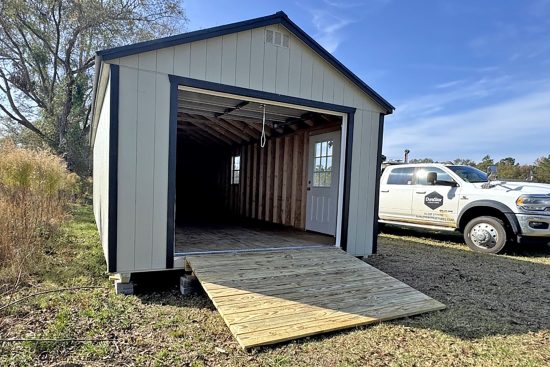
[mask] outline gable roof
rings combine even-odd
[[[311,37],[293,22],[289,18],[282,10],[272,15],[252,19],[206,29],[181,34],[104,50],[98,51],[97,54],[99,60],[96,60],[96,67],[100,60],[109,60],[145,52],[192,42],[225,35],[261,27],[278,24],[282,25],[305,43],[330,64],[338,70],[359,87],[362,91],[373,99],[385,109],[387,114],[391,114],[395,108],[387,101],[333,56]]]

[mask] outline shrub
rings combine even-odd
[[[79,178],[73,173],[69,173],[63,160],[57,156],[46,151],[36,151],[17,147],[13,142],[8,141],[0,143],[0,280],[0,287],[5,288],[21,274],[26,275],[31,269],[31,265],[36,263],[43,254],[48,241],[56,232],[66,215],[67,204],[78,192]]]

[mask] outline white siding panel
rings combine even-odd
[[[175,49],[172,47],[168,48],[164,48],[157,51],[157,71],[161,73],[172,74],[174,73],[174,57]]]
[[[250,88],[257,90],[262,90],[263,81],[265,49],[264,35],[265,29],[263,28],[259,28],[251,30],[251,47],[250,70]]]
[[[97,127],[93,150],[93,205],[95,220],[99,233],[105,258],[108,259],[108,232],[109,180],[109,160],[110,122],[110,81],[108,81],[98,122]]]
[[[322,99],[323,101],[328,103],[332,103],[334,99],[334,83],[335,75],[333,70],[331,69],[325,69],[324,71],[323,82],[323,94]]]
[[[288,95],[289,83],[289,74],[290,56],[290,52],[289,48],[277,47],[277,53],[276,78],[276,93]]]
[[[313,68],[313,58],[314,56],[312,52],[306,49],[304,49],[302,53],[301,62],[300,85],[300,98],[311,99],[312,97],[312,90]]]
[[[192,78],[205,80],[206,76],[206,54],[207,56],[206,47],[206,41],[200,41],[191,43],[190,68],[190,77]]]
[[[372,157],[370,155],[370,141],[371,135],[370,112],[362,111],[358,117],[358,121],[361,126],[361,133],[357,136],[360,147],[360,154],[357,161],[358,169],[357,186],[358,184],[357,195],[357,219],[355,243],[355,254],[359,254],[366,248],[370,246],[371,239],[367,239],[367,232],[372,222],[367,222],[367,204],[370,192],[369,188],[371,184],[369,180],[371,178],[369,168],[370,168],[369,161]]]
[[[277,68],[277,47],[273,45],[269,44],[265,44],[265,53],[263,71],[263,81],[262,90],[268,92],[275,92],[276,81],[277,73],[276,66]]]
[[[138,70],[121,66],[119,76],[119,117],[118,172],[118,209],[117,222],[118,226],[117,237],[117,271],[134,270],[134,256],[136,205],[136,149],[137,137],[136,133],[137,113]]]
[[[213,82],[220,83],[221,79],[222,59],[222,37],[215,37],[206,41],[207,46],[206,53],[206,80]]]
[[[189,77],[190,74],[191,48],[190,44],[177,45],[179,46],[174,47],[174,74],[185,77]]]
[[[133,68],[137,68],[138,66],[138,56],[140,55],[130,55],[132,56],[127,56],[119,59],[119,65],[121,66],[125,66]]]
[[[153,228],[153,204],[154,182],[154,145],[155,123],[155,77],[155,73],[140,70],[138,76],[138,107],[137,130],[136,177],[136,184],[135,247],[134,260],[136,269],[150,269],[152,256]]]
[[[313,59],[312,72],[312,87],[311,98],[317,101],[322,101],[323,90],[324,66],[317,57]]]
[[[232,34],[223,36],[222,46],[221,77],[221,84],[235,85],[236,77],[236,70],[237,48],[237,34]]]
[[[236,77],[235,84],[240,87],[249,88],[250,86],[250,73],[251,51],[251,31],[245,31],[237,34],[236,66]]]
[[[344,103],[344,82],[341,77],[338,74],[337,76],[334,80],[334,94],[333,103],[341,105]]]
[[[162,269],[166,266],[167,215],[168,161],[169,153],[168,149],[169,141],[169,117],[170,95],[170,84],[167,75],[156,74],[156,104],[155,109],[156,113],[154,139],[154,180],[153,223],[152,260],[152,269]]]
[[[138,67],[140,70],[155,71],[156,71],[157,63],[156,64],[157,59],[156,54],[157,56],[157,51],[149,51],[151,52],[147,52],[139,54],[138,55]]]
[[[301,66],[302,68],[302,49],[299,42],[296,38],[291,35],[290,39],[289,56],[290,54],[289,67],[289,83],[288,94],[291,96],[300,97]]]

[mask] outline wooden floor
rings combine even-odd
[[[235,224],[201,225],[194,224],[176,227],[176,254],[202,253],[209,252],[224,252],[275,249],[286,249],[307,247],[334,246],[335,241],[334,237],[276,225],[239,225]]]
[[[444,305],[339,249],[333,248],[316,248],[314,249],[278,251],[274,252],[195,255],[186,257],[187,264],[192,270],[242,348],[272,344],[317,334],[443,309]]]

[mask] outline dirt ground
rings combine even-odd
[[[208,298],[202,292],[186,298],[179,295],[176,272],[138,280],[136,296],[116,296],[105,273],[105,266],[90,207],[75,208],[74,217],[48,263],[38,266],[31,282],[13,294],[0,297],[0,366],[52,365],[59,366],[367,366],[550,366],[550,246],[533,246],[513,249],[505,255],[486,255],[473,253],[456,237],[389,229],[381,235],[377,254],[367,258],[367,262],[447,305],[446,310],[308,338],[244,352],[238,345]],[[78,289],[34,296],[6,309],[1,306],[39,291],[59,289],[72,286]],[[84,286],[99,287],[92,289],[78,288]]]

